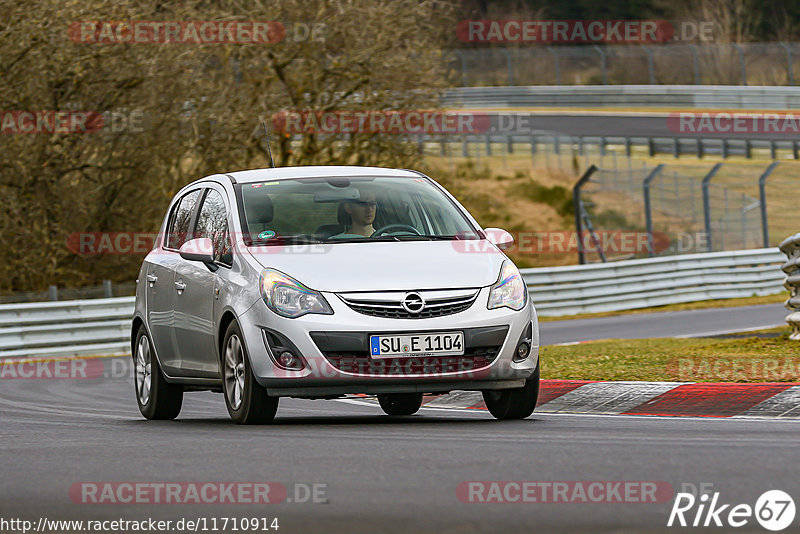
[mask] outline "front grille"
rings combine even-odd
[[[367,351],[339,352],[322,352],[326,359],[337,369],[343,372],[365,375],[392,376],[399,376],[464,372],[479,370],[492,364],[497,357],[502,346],[478,347],[465,350],[464,356],[438,356],[389,358],[373,359]]]
[[[419,312],[413,313],[406,310],[400,303],[404,294],[397,294],[395,298],[383,300],[369,300],[340,295],[341,300],[357,313],[375,317],[398,319],[425,319],[452,315],[469,309],[476,300],[478,292],[473,293],[465,294],[450,297],[426,299],[425,307]],[[424,296],[425,292],[418,292]]]

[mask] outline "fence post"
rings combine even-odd
[[[593,47],[601,57],[601,63],[602,85],[608,85],[607,73],[606,60],[606,55],[604,51],[597,45],[593,45]]]
[[[513,67],[512,59],[510,54],[506,48],[500,48],[501,51],[506,58],[507,63],[508,79],[508,86],[515,86],[514,82]]]
[[[698,56],[697,49],[695,45],[686,45],[690,50],[692,54],[693,63],[694,79],[694,85],[700,85],[700,76],[699,61]]]
[[[556,85],[561,85],[560,78],[560,67],[559,56],[556,49],[548,46],[547,51],[553,56],[554,60],[555,82]]]
[[[467,68],[466,63],[466,59],[463,53],[458,50],[453,51],[460,60],[462,79],[462,86],[467,87],[468,85]]]
[[[654,63],[653,56],[652,52],[648,46],[642,46],[642,48],[645,52],[647,56],[648,69],[649,77],[649,85],[655,85],[656,83],[654,69]]]
[[[723,163],[717,163],[706,176],[702,180],[703,207],[704,213],[704,222],[707,244],[707,252],[713,252],[710,204],[709,184],[711,180],[723,165]]]
[[[650,184],[660,173],[665,165],[660,163],[643,181],[643,192],[646,226],[648,254],[651,257],[655,256],[653,240],[653,232],[652,215],[650,193]]]
[[[792,86],[794,85],[793,69],[793,58],[791,50],[787,43],[781,42],[779,45],[784,48],[787,58],[787,72],[789,85]]]
[[[769,238],[768,217],[766,199],[766,181],[775,168],[779,163],[778,161],[774,161],[761,175],[758,182],[759,187],[760,207],[762,225],[763,247],[765,248],[769,247]]]
[[[741,85],[747,86],[747,81],[746,70],[745,65],[744,52],[740,46],[735,43],[731,43],[733,47],[737,50],[739,56],[741,79]]]
[[[583,246],[582,231],[581,196],[581,189],[598,168],[592,163],[573,187],[573,206],[575,215],[575,219],[577,242],[579,264],[586,264],[585,251]]]
[[[57,301],[58,299],[58,290],[57,286],[53,285],[50,285],[48,289],[48,300],[53,301]]]
[[[104,295],[105,298],[112,298],[113,296],[112,282],[109,280],[104,280],[102,283]]]

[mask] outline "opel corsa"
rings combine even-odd
[[[424,396],[460,390],[481,391],[486,407],[497,419],[522,419],[533,413],[539,392],[538,325],[535,310],[520,272],[502,251],[514,243],[511,234],[499,229],[483,229],[458,201],[434,180],[416,171],[349,166],[260,169],[208,176],[185,187],[171,201],[154,247],[144,260],[138,277],[132,335],[136,396],[141,413],[148,419],[173,419],[180,413],[184,392],[208,390],[222,393],[231,419],[242,424],[265,423],[274,419],[280,398],[335,399],[357,394],[375,396],[388,415],[411,415],[419,410]]]

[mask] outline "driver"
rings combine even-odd
[[[344,203],[343,208],[350,217],[351,221],[351,225],[342,232],[338,234],[331,236],[331,239],[340,239],[370,237],[375,231],[373,224],[376,215],[377,207],[376,197],[373,193],[359,189],[359,200],[349,200]]]

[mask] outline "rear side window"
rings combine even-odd
[[[222,196],[217,190],[209,189],[205,197],[197,219],[195,234],[195,238],[210,238],[214,245],[214,251],[215,261],[230,266],[233,261],[228,229],[227,213]]]
[[[200,195],[200,190],[195,190],[184,195],[174,208],[167,231],[166,247],[172,249],[179,249],[189,238],[189,229],[192,217],[195,207]]]

